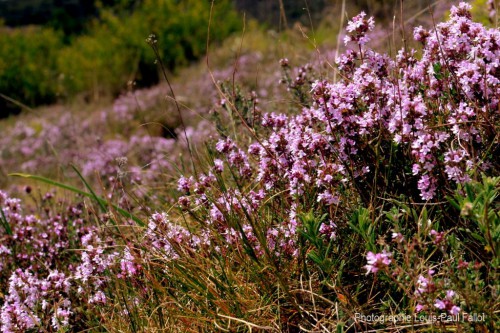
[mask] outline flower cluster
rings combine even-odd
[[[422,57],[417,60],[416,51],[403,49],[394,60],[365,47],[366,35],[373,27],[373,20],[361,14],[348,24],[349,42],[359,45],[359,50],[350,50],[337,59],[342,79],[336,83],[318,79],[311,85],[312,104],[296,115],[266,113],[262,116],[260,137],[245,150],[233,139],[226,137],[215,145],[219,154],[217,168],[221,169],[223,159],[239,179],[259,187],[259,199],[255,200],[255,192],[242,193],[241,189],[218,192],[204,185],[213,175],[204,175],[199,179],[181,178],[178,189],[187,194],[180,199],[181,206],[188,209],[192,203],[206,207],[207,218],[229,242],[241,238],[258,253],[262,252],[263,238],[257,237],[247,216],[262,209],[262,198],[271,198],[279,192],[281,207],[286,214],[280,223],[269,223],[265,231],[267,247],[279,253],[297,254],[296,241],[301,224],[296,214],[304,207],[312,208],[305,198],[314,195],[317,209],[343,206],[345,189],[351,187],[366,204],[370,204],[369,194],[377,190],[392,195],[404,194],[427,201],[446,194],[470,179],[469,172],[494,168],[495,126],[499,120],[500,73],[497,69],[500,56],[500,33],[471,21],[468,4],[453,7],[449,22],[438,24],[433,32],[420,27],[415,30],[415,38],[423,44]],[[369,255],[368,272],[374,272],[391,261],[385,254]],[[240,214],[241,227],[239,231],[232,226],[228,218]],[[431,235],[436,243],[443,241],[443,234],[436,231]],[[391,173],[390,179],[380,176]],[[282,66],[289,67],[284,59]]]
[[[6,193],[0,191],[0,239],[3,243],[0,247],[0,292],[4,296],[0,312],[0,331],[7,333],[33,330],[42,331],[60,331],[69,329],[75,317],[75,311],[84,311],[90,307],[107,303],[108,285],[113,275],[123,279],[132,278],[140,274],[142,267],[137,261],[137,254],[131,246],[117,246],[115,241],[108,237],[102,238],[101,231],[83,219],[83,205],[70,205],[65,208],[63,201],[55,205],[53,196],[50,192],[42,198],[39,204],[44,207],[42,214],[26,214],[21,200],[8,197]],[[53,207],[63,207],[62,211]],[[32,195],[31,188],[26,191]]]
[[[370,19],[365,19],[366,15],[366,12],[362,12],[356,16],[348,23],[347,28],[348,35],[345,37],[344,42],[346,44],[353,42],[360,45],[364,45],[371,40],[366,34],[374,29],[375,23],[373,17],[368,18]]]
[[[79,246],[78,236],[88,232],[94,228],[85,223],[82,217],[82,205],[70,205],[62,211],[58,211],[53,208],[53,196],[49,193],[41,199],[40,204],[44,206],[43,217],[32,214],[27,214],[20,199],[8,197],[6,193],[0,191],[1,228],[0,237],[2,244],[0,248],[0,291],[5,294],[0,312],[0,328],[2,332],[17,332],[46,327],[52,327],[55,331],[69,327],[73,312],[72,307],[72,301],[69,297],[69,292],[73,285],[72,278],[67,265],[72,259],[66,250]],[[26,190],[31,194],[31,188]]]
[[[455,295],[455,292],[451,290],[448,290],[444,299],[443,300],[437,299],[434,305],[438,309],[447,311],[449,314],[454,315],[458,315],[460,312],[460,307],[456,306],[453,302],[453,299]]]
[[[429,310],[428,303],[429,305],[429,299],[431,300],[435,296],[438,289],[434,281],[433,280],[434,270],[429,270],[428,274],[424,275],[419,275],[417,283],[417,287],[415,291],[415,294],[419,302],[416,307],[416,311],[419,312],[425,310]],[[448,290],[447,289],[445,299],[435,298],[433,306],[437,309],[446,311],[451,315],[458,315],[462,309],[453,302],[454,298],[458,298],[456,294],[453,290]]]
[[[43,321],[50,320],[50,325],[56,331],[69,326],[69,321],[72,314],[71,302],[67,297],[71,284],[68,277],[56,270],[50,272],[46,278],[39,278],[30,272],[25,270],[17,269],[13,273],[9,279],[9,289],[0,313],[1,331],[5,333],[25,331],[44,326]]]
[[[367,271],[367,274],[372,273],[376,273],[380,270],[385,268],[386,267],[390,264],[392,260],[390,259],[392,255],[388,252],[384,250],[383,252],[379,253],[374,253],[370,251],[367,253],[366,258],[368,263],[365,267]]]
[[[192,233],[185,227],[172,223],[169,219],[167,213],[154,213],[149,220],[149,222],[145,236],[145,241],[149,246],[151,253],[148,255],[156,255],[166,260],[178,259],[185,248],[192,250],[196,250],[201,246],[209,243],[209,238],[202,236],[200,237]]]
[[[21,268],[36,271],[45,267],[52,268],[60,261],[68,257],[66,250],[75,244],[71,237],[86,232],[92,228],[87,226],[82,217],[82,204],[68,206],[64,212],[58,212],[49,208],[53,201],[51,193],[47,193],[40,203],[46,207],[43,212],[47,215],[43,218],[33,214],[26,214],[19,198],[9,198],[5,192],[0,191],[0,215],[2,222],[0,229],[0,239],[2,243],[0,247],[0,279],[7,278],[14,268]]]

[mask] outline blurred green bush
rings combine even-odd
[[[91,21],[86,34],[75,37],[64,46],[64,34],[51,29],[38,27],[20,28],[1,28],[6,31],[0,34],[0,93],[30,106],[54,102],[58,98],[70,98],[82,94],[89,100],[97,99],[104,95],[115,95],[124,89],[129,81],[134,80],[144,87],[158,82],[159,78],[158,71],[153,52],[145,40],[152,32],[156,35],[160,54],[168,69],[172,70],[202,56],[205,52],[211,5],[211,1],[187,0],[145,0],[132,11],[113,8],[102,8],[98,19]],[[215,3],[210,29],[211,33],[210,40],[216,42],[222,40],[230,34],[241,29],[242,23],[230,0],[220,0]],[[13,113],[17,106],[0,97],[0,117]]]
[[[17,28],[15,29],[5,28],[0,29],[0,93],[14,100],[18,100],[25,104],[34,105],[53,102],[56,96],[56,90],[58,73],[56,63],[58,52],[62,46],[61,34],[49,28],[34,27]],[[19,107],[0,97],[0,118],[5,116],[14,111]]]

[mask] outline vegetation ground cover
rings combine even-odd
[[[226,42],[238,56],[231,66],[217,66],[217,52],[207,58],[212,71],[202,76],[199,84],[173,82],[175,98],[166,85],[125,95],[89,118],[85,112],[54,113],[53,119],[24,116],[25,124],[13,122],[2,144],[2,158],[15,164],[1,163],[6,174],[16,164],[26,172],[40,172],[47,176],[16,174],[25,178],[24,201],[0,191],[0,250],[1,332],[44,331],[167,331],[171,332],[228,331],[314,332],[417,331],[498,331],[500,224],[498,192],[500,188],[499,166],[500,30],[474,21],[470,5],[463,3],[451,8],[444,22],[413,28],[414,47],[406,43],[390,54],[370,48],[371,40],[381,36],[373,19],[363,12],[350,20],[341,39],[346,51],[329,53],[316,48],[310,62],[299,67],[282,45],[274,49],[283,55],[273,71],[265,67],[257,82],[255,71],[269,54],[245,52],[240,37]],[[58,194],[38,192],[34,180],[59,188]],[[194,91],[217,100],[212,104],[191,99]],[[238,87],[237,75],[252,88]],[[158,42],[153,36],[149,41],[154,49]],[[75,174],[73,181],[61,176]],[[95,132],[110,136],[96,138]]]

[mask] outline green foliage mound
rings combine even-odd
[[[191,0],[181,2],[170,0],[147,0],[136,10],[131,15],[117,14],[107,8],[101,15],[101,21],[94,22],[89,35],[79,37],[69,46],[62,50],[58,62],[58,68],[64,75],[65,94],[70,96],[82,91],[92,92],[94,98],[103,92],[116,94],[131,80],[137,80],[142,86],[156,83],[159,78],[154,61],[154,54],[144,40],[153,33],[158,41],[160,55],[170,69],[187,64],[203,55],[205,50],[210,14],[210,2]],[[211,29],[211,39],[219,41],[240,28],[240,22],[229,1],[219,1],[214,8]]]
[[[14,100],[21,101],[25,104],[33,105],[47,103],[54,101],[56,94],[58,72],[56,67],[57,51],[62,47],[61,34],[49,28],[29,27],[20,29],[7,29],[0,33],[0,93]],[[0,97],[0,117],[5,116],[16,110],[17,105],[10,103]]]
[[[99,18],[90,23],[86,34],[75,37],[64,46],[64,35],[51,29],[31,27],[20,29],[8,29],[0,35],[0,90],[3,95],[30,106],[55,102],[57,98],[70,98],[81,94],[89,100],[95,100],[104,95],[116,95],[124,89],[129,81],[135,80],[141,85],[150,85],[158,82],[159,76],[154,60],[154,54],[145,41],[150,34],[154,34],[157,40],[160,55],[170,70],[187,64],[203,55],[207,40],[207,30],[211,14],[211,3],[207,1],[145,0],[134,11],[102,8]],[[229,0],[216,1],[212,12],[211,41],[219,41],[241,28],[241,21]],[[13,113],[19,106],[2,98],[0,105],[0,117]]]

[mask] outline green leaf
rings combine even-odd
[[[319,265],[321,265],[323,263],[323,259],[319,257],[319,255],[314,251],[310,251],[308,254],[308,258],[309,258],[314,262]]]
[[[439,80],[443,78],[443,76],[441,72],[442,67],[440,63],[438,62],[437,62],[433,64],[433,68],[434,74],[433,74],[436,79]]]
[[[103,211],[107,211],[105,204],[103,203],[95,193],[91,187],[79,171],[74,165],[71,165],[71,166],[78,176],[82,181],[86,187],[88,189],[94,200],[98,202]]]
[[[470,184],[466,184],[465,187],[467,195],[467,199],[468,198],[470,202],[474,202],[475,195],[474,194],[472,186]]]
[[[471,231],[471,236],[475,239],[481,242],[482,243],[486,242],[485,241],[484,237],[476,233],[472,232]]]
[[[81,190],[75,187],[65,184],[40,176],[33,175],[21,173],[12,173],[8,176],[15,177],[19,177],[31,179],[38,181],[73,192],[92,199],[96,200],[102,207],[109,203],[104,199],[98,196],[94,193],[89,193]],[[117,206],[110,203],[109,205],[121,215],[126,218],[130,218],[140,226],[144,227],[145,223],[140,219],[136,216]]]
[[[450,196],[446,196],[446,198],[448,201],[455,209],[460,210],[461,208],[459,202],[459,201],[454,198]]]
[[[7,235],[11,236],[12,235],[12,231],[10,225],[7,220],[5,215],[2,209],[0,209],[1,216],[0,220],[2,223],[3,227],[4,227],[7,234]]]

